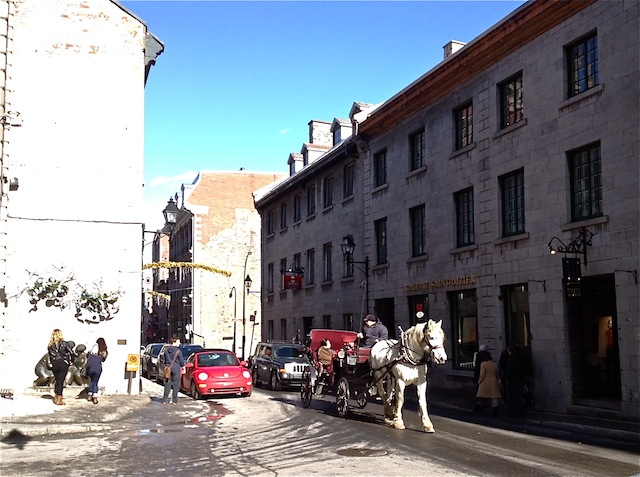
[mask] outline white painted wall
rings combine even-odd
[[[17,0],[8,20],[12,26],[8,58],[7,100],[20,115],[24,125],[6,132],[4,163],[10,163],[12,175],[19,178],[21,188],[10,195],[8,205],[7,305],[3,345],[0,351],[0,386],[19,390],[32,385],[34,365],[45,352],[52,329],[60,328],[66,338],[90,347],[98,337],[104,337],[109,347],[109,354],[100,383],[108,394],[127,392],[124,369],[128,353],[139,353],[141,303],[143,143],[144,113],[144,54],[145,26],[110,0],[75,1],[71,0]],[[74,309],[47,308],[41,303],[37,311],[31,313],[27,293],[21,293],[30,282],[28,271],[48,277],[55,268],[62,268],[80,284],[102,283],[104,292],[120,290],[119,311],[111,320],[93,324],[82,323],[76,318]]]

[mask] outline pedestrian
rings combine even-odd
[[[480,345],[479,350],[474,357],[474,382],[477,386],[480,375],[481,364],[485,361],[492,359],[490,354],[487,349],[487,346],[483,344],[484,345]]]
[[[379,341],[388,339],[388,330],[385,325],[381,323],[375,315],[369,314],[364,317],[364,325],[360,333],[358,333],[358,337],[363,340],[361,346],[364,347],[369,348]]]
[[[479,377],[477,382],[478,386],[476,397],[476,405],[473,412],[479,413],[486,403],[490,403],[493,411],[493,415],[497,417],[499,414],[499,409],[501,394],[499,373],[498,366],[494,361],[490,353],[485,350],[488,355],[488,359],[485,359],[480,365]]]
[[[508,398],[507,407],[509,416],[523,416],[525,412],[524,403],[524,393],[526,377],[529,373],[528,358],[523,350],[517,344],[513,343],[507,347],[506,370],[505,374],[507,380]]]
[[[480,375],[481,364],[485,361],[491,359],[491,355],[488,351],[486,345],[482,344],[479,348],[478,352],[474,353],[473,363],[474,367],[474,373],[473,382],[475,385],[475,391],[474,396],[478,395],[477,394],[478,388],[478,383]]]
[[[75,343],[71,341],[68,342],[64,340],[63,335],[60,329],[54,329],[51,335],[48,347],[49,360],[54,377],[54,404],[59,405],[64,405],[63,394],[63,390],[68,369],[72,363],[76,356],[74,351]]]
[[[102,364],[106,359],[108,355],[108,350],[104,338],[99,337],[87,356],[87,362],[86,367],[87,371],[87,375],[90,379],[89,387],[87,395],[87,400],[93,402],[94,404],[98,404],[98,396],[99,392],[98,383],[102,373]]]
[[[171,346],[167,346],[163,354],[165,366],[169,368],[169,371],[165,371],[165,383],[163,400],[163,404],[169,404],[169,392],[173,389],[172,398],[172,404],[176,404],[178,400],[178,394],[180,385],[181,369],[185,362],[184,358],[180,349],[179,350],[180,340],[178,337],[174,336],[171,340]]]

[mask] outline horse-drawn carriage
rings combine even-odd
[[[385,423],[398,429],[405,429],[402,414],[402,409],[404,402],[404,391],[407,384],[413,384],[417,387],[419,410],[424,432],[435,432],[429,417],[426,403],[428,360],[436,364],[445,364],[447,356],[443,346],[445,338],[440,322],[430,320],[425,323],[419,323],[405,331],[400,330],[400,340],[391,339],[379,341],[371,348],[358,347],[357,334],[351,331],[319,329],[311,331],[308,346],[310,365],[302,377],[301,395],[303,407],[309,407],[313,394],[321,395],[326,388],[331,389],[336,397],[336,409],[339,417],[347,417],[350,411],[350,401],[354,401],[360,409],[365,407],[369,398],[378,394],[382,400],[384,408]],[[318,356],[318,351],[323,340],[329,340],[338,352],[329,366],[323,366]]]
[[[366,406],[368,397],[375,395],[376,391],[371,375],[368,361],[370,348],[357,347],[358,339],[356,332],[340,330],[320,329],[315,329],[310,332],[308,346],[309,361],[310,365],[303,374],[302,378],[301,393],[303,407],[309,407],[313,395],[323,395],[327,389],[336,395],[336,406],[339,417],[346,417],[349,411],[349,400],[354,399],[361,410]],[[334,348],[334,357],[330,364],[324,365],[320,362],[319,351],[321,344],[328,340]]]

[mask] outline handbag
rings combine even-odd
[[[178,349],[174,355],[174,356],[169,366],[165,366],[164,371],[164,375],[165,379],[167,379],[171,378],[171,368],[176,358],[179,351]]]

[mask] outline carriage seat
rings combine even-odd
[[[367,348],[361,347],[357,349],[357,363],[363,363],[368,361],[370,354],[371,348]]]

